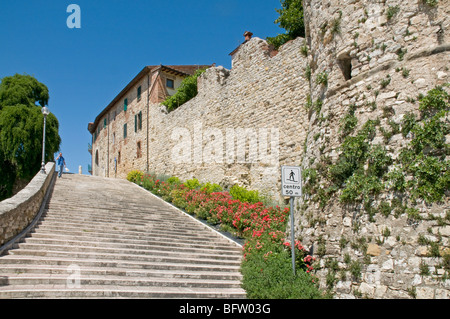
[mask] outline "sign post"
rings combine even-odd
[[[302,184],[301,167],[289,166],[281,166],[281,178],[282,196],[290,196],[290,211],[291,233],[291,239],[292,261],[292,265],[294,277],[296,273],[295,268],[295,241],[294,218],[294,201],[295,197],[302,197]]]

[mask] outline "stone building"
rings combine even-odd
[[[92,136],[92,144],[89,150],[92,156],[92,164],[90,173],[95,176],[110,177],[122,177],[133,169],[149,170],[148,128],[149,118],[149,106],[160,103],[176,92],[184,78],[195,73],[199,69],[209,68],[211,65],[158,65],[156,66],[146,66],[114,99],[97,117],[93,123],[89,123],[88,129]]]

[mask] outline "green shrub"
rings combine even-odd
[[[404,115],[404,116],[401,127],[401,132],[404,138],[405,137],[406,137],[416,124],[416,117],[413,112],[409,112]]]
[[[166,106],[168,111],[170,112],[176,109],[182,105],[196,96],[198,92],[197,89],[197,80],[199,76],[205,72],[205,69],[201,69],[197,70],[195,74],[184,79],[181,84],[177,91],[174,95],[167,98],[167,99],[161,103]]]
[[[369,165],[368,169],[369,173],[376,176],[381,177],[386,173],[389,167],[393,161],[391,157],[387,155],[387,152],[385,148],[379,145],[374,145],[371,149],[369,153],[368,163]]]
[[[242,201],[242,202],[255,203],[261,202],[258,191],[253,191],[247,190],[247,189],[236,184],[230,188],[230,194],[234,199]]]
[[[181,182],[179,178],[177,177],[171,177],[167,179],[167,183],[171,185],[177,185],[181,184]]]
[[[216,184],[212,184],[208,182],[209,183],[203,184],[202,184],[200,188],[203,192],[204,191],[209,194],[216,192],[220,192],[224,190],[223,189],[220,185]]]
[[[428,92],[426,96],[421,98],[419,104],[419,109],[424,117],[430,117],[434,115],[440,111],[448,110],[450,102],[450,95],[444,90],[442,86],[438,86]]]
[[[138,170],[134,170],[129,173],[128,172],[127,179],[129,181],[138,184],[140,184],[144,175],[141,171]]]
[[[194,178],[193,179],[187,180],[184,184],[187,188],[191,190],[199,188],[201,184],[200,183],[198,180],[199,179]]]
[[[290,245],[285,246],[276,239],[277,235],[274,233],[261,233],[249,240],[244,247],[245,254],[241,269],[243,276],[242,287],[246,290],[248,298],[253,299],[324,299],[328,297],[321,292],[318,287],[318,282],[314,283],[315,278],[308,273],[310,267],[305,264],[306,261],[310,262],[312,258],[301,248],[296,245],[296,275],[293,274],[292,265],[292,260],[290,250]]]
[[[328,84],[328,73],[325,71],[322,72],[317,74],[316,79],[316,84],[322,85],[325,86]]]

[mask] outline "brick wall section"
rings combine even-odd
[[[48,188],[54,175],[55,169],[55,163],[49,163],[45,166],[47,174],[38,173],[26,187],[12,198],[5,200],[0,203],[0,247],[23,231],[33,220],[39,211]]]

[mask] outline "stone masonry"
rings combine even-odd
[[[51,183],[52,178],[54,177],[55,163],[48,163],[45,167],[47,174],[38,173],[24,189],[14,196],[1,202],[0,209],[0,247],[2,246],[19,234],[30,224],[39,212],[46,193]]]

